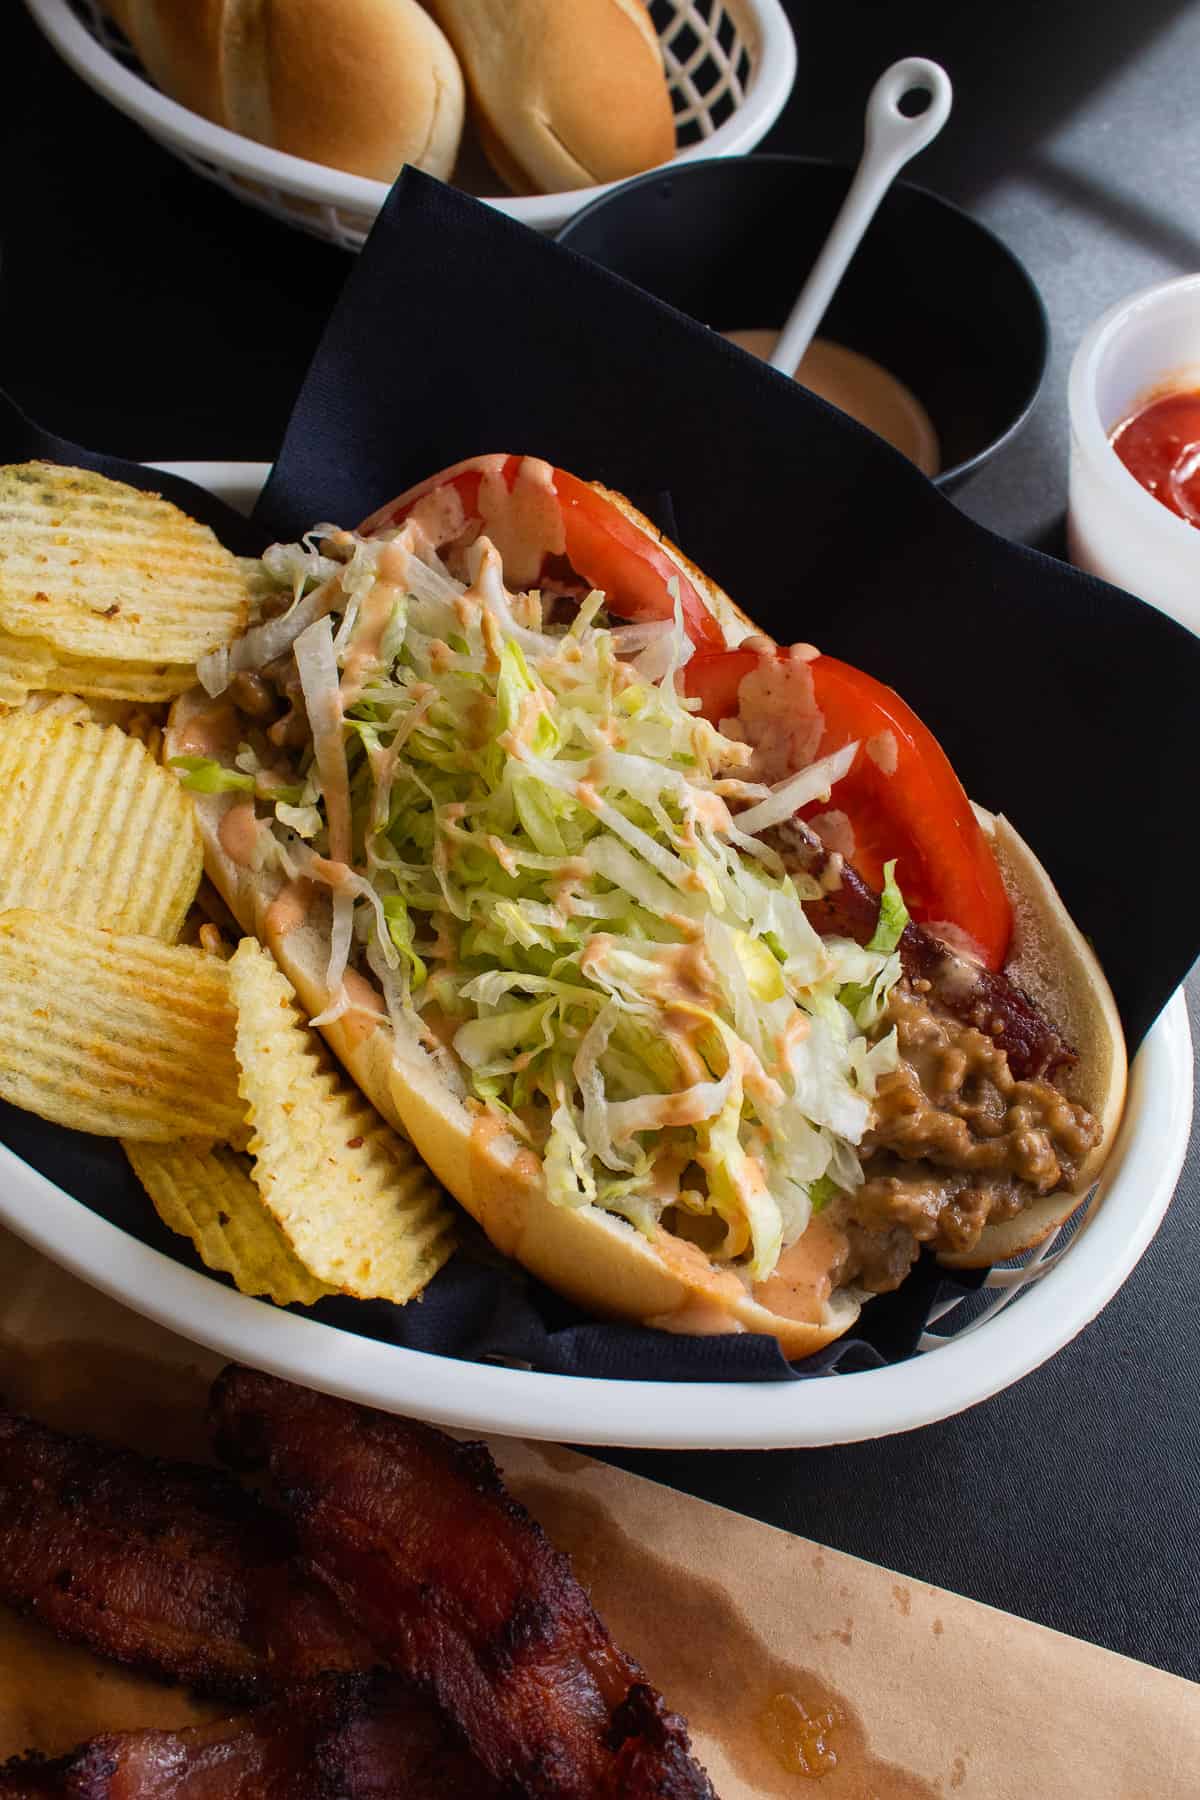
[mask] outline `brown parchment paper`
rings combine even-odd
[[[1075,1800],[1193,1800],[1200,1791],[1200,1687],[554,1447],[496,1440],[491,1446],[510,1486],[567,1552],[615,1636],[690,1723],[694,1742],[724,1800],[787,1796],[825,1800]],[[7,1233],[0,1232],[0,1394],[59,1428],[92,1430],[151,1452],[209,1460],[201,1421],[205,1390],[220,1361],[74,1280]],[[218,1714],[175,1690],[129,1677],[0,1611],[0,1759],[31,1747],[54,1753],[101,1729],[178,1724]]]

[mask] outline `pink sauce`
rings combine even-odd
[[[844,1257],[846,1246],[845,1234],[823,1215],[816,1215],[800,1238],[783,1252],[772,1275],[753,1288],[753,1299],[782,1317],[820,1325],[833,1284],[832,1270]]]
[[[507,586],[520,591],[536,584],[547,556],[565,554],[565,529],[551,465],[534,457],[522,457],[511,491],[503,478],[504,456],[481,459],[484,468],[478,496],[482,534],[490,538],[500,553]]]
[[[312,883],[303,879],[298,879],[287,884],[267,909],[264,922],[267,936],[273,942],[281,941],[304,924],[311,906],[314,891]]]
[[[326,858],[314,855],[311,866],[315,875],[334,891],[341,889],[353,878],[353,871],[345,860]]]
[[[467,520],[462,500],[456,488],[450,482],[433,489],[416,503],[408,520],[434,545],[445,544],[457,540],[465,530]],[[364,529],[370,529],[373,522],[368,520]]]
[[[690,1296],[683,1305],[671,1313],[647,1319],[643,1322],[651,1328],[665,1329],[681,1335],[719,1335],[744,1333],[747,1327],[723,1307],[698,1296]]]
[[[895,774],[899,761],[899,753],[897,740],[894,731],[884,729],[867,740],[864,746],[866,753],[885,775]]]
[[[343,712],[359,699],[368,678],[380,664],[382,641],[391,619],[395,603],[399,597],[399,590],[387,582],[377,579],[363,603],[363,610],[343,669],[340,686],[341,700]]]
[[[256,818],[254,799],[248,797],[234,803],[225,813],[220,823],[218,835],[222,849],[239,866],[254,868],[259,843],[260,827]]]
[[[786,659],[775,654],[765,656],[743,676],[738,691],[739,710],[734,735],[751,744],[754,753],[748,774],[753,779],[772,785],[816,759],[824,731],[825,719],[816,699],[809,646],[802,646],[800,655],[793,651]]]
[[[807,818],[807,823],[820,839],[827,849],[839,855],[845,860],[852,861],[857,849],[856,835],[848,815],[841,808],[832,808]]]
[[[349,1000],[349,1010],[339,1021],[348,1043],[354,1046],[366,1040],[385,1019],[386,1015],[380,995],[371,983],[352,970],[347,970],[342,981]]]

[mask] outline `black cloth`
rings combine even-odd
[[[211,528],[228,548],[240,555],[257,556],[270,540],[261,524],[245,517],[193,481],[173,473],[149,469],[142,463],[83,446],[49,430],[30,418],[10,395],[0,390],[0,461],[4,464],[40,460],[91,470],[110,479],[159,493]]]

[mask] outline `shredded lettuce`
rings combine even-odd
[[[408,964],[412,986],[418,986],[427,979],[427,971],[425,964],[414,948],[415,931],[409,908],[403,896],[390,892],[382,897],[382,908],[391,942]]]
[[[910,921],[910,916],[895,878],[895,859],[884,864],[884,883],[876,927],[866,946],[868,950],[888,956],[896,950],[904,930]]]
[[[302,838],[313,839],[321,832],[324,822],[319,808],[314,805],[301,805],[292,803],[286,800],[275,800],[275,815],[281,824],[298,833]]]
[[[836,1183],[828,1176],[821,1176],[809,1185],[808,1193],[813,1215],[819,1214],[836,1196],[839,1190]]]
[[[675,679],[692,652],[677,599],[674,619],[610,628],[597,592],[563,625],[535,594],[510,594],[494,547],[482,539],[468,552],[469,587],[454,579],[410,527],[374,543],[339,534],[337,563],[310,544],[270,553],[270,570],[294,589],[286,630],[259,633],[257,644],[293,643],[311,738],[298,760],[296,784],[267,795],[257,753],[240,756],[236,772],[202,758],[177,759],[200,791],[259,790],[281,869],[325,883],[333,894],[329,1017],[348,1006],[344,971],[364,962],[382,988],[390,1015],[417,1023],[456,1083],[541,1154],[550,1198],[563,1207],[600,1206],[649,1237],[664,1228],[690,1236],[750,1282],[763,1278],[833,1193],[862,1180],[855,1149],[867,1127],[875,1083],[895,1059],[895,1033],[876,1044],[871,1035],[900,966],[895,947],[907,917],[891,865],[871,945],[821,938],[804,913],[801,894],[756,833],[839,776],[845,753],[772,790],[744,778],[749,752],[696,713]],[[247,634],[228,667],[251,666]],[[385,551],[388,590],[372,595]]]
[[[180,778],[182,785],[194,792],[211,795],[235,791],[254,793],[256,785],[254,775],[225,767],[213,758],[195,755],[181,755],[170,758],[170,766],[181,771]]]
[[[895,877],[895,859],[884,864],[884,883],[876,925],[871,937],[863,948],[866,956],[881,959],[873,968],[868,964],[865,978],[847,981],[838,998],[863,1030],[871,1030],[882,1016],[889,995],[901,973],[898,944],[911,919]]]

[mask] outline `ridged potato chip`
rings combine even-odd
[[[192,664],[208,650],[236,635],[246,623],[249,600],[247,574],[211,531],[162,498],[88,471],[33,462],[0,468],[0,627],[9,634],[41,641],[70,656],[112,662]]]
[[[17,708],[26,704],[32,691],[53,686],[50,678],[54,657],[49,646],[32,639],[22,640],[0,631],[0,707]]]
[[[166,1226],[191,1240],[207,1267],[229,1274],[243,1294],[266,1296],[279,1305],[310,1304],[333,1291],[306,1271],[265,1206],[252,1177],[249,1159],[226,1146],[210,1146],[192,1139],[170,1144],[125,1143],[123,1147],[136,1174]]]
[[[101,725],[116,725],[127,735],[142,742],[155,761],[161,761],[166,714],[163,708],[132,701],[82,697],[72,694],[44,690],[29,693],[22,705],[15,709],[23,713],[65,718],[75,718]],[[0,719],[5,715],[5,708],[0,704]]]
[[[195,663],[158,663],[129,660],[116,661],[70,655],[35,637],[19,637],[0,629],[0,706],[21,706],[32,691],[47,690],[102,700],[126,701],[149,705],[165,704],[196,684]]]
[[[52,914],[19,909],[0,914],[0,1098],[59,1124],[99,1135],[155,1141],[191,1136],[226,1142],[243,1128],[246,1109],[238,1093],[228,964],[199,950],[73,924]]]
[[[317,1277],[349,1295],[403,1302],[418,1294],[454,1250],[453,1217],[442,1190],[411,1147],[396,1136],[340,1071],[295,1004],[293,988],[257,940],[244,938],[227,968],[237,1017],[236,1047],[241,1089],[250,1126],[255,1181],[267,1207],[303,1264]]]
[[[160,755],[167,708],[134,701],[92,697],[84,698],[73,694],[45,691],[30,694],[21,710],[67,717],[82,717],[100,725],[116,725],[129,736],[139,739],[157,760],[162,760]]]
[[[58,718],[74,718],[97,723],[91,703],[77,696],[50,691],[30,692],[23,703],[17,710],[24,714]],[[104,723],[112,723],[117,721],[105,719]]]
[[[193,804],[172,772],[160,766],[146,746],[118,728],[48,709],[0,716],[0,912],[22,907],[58,913],[82,923],[174,942],[199,886],[202,869],[202,845]]]

